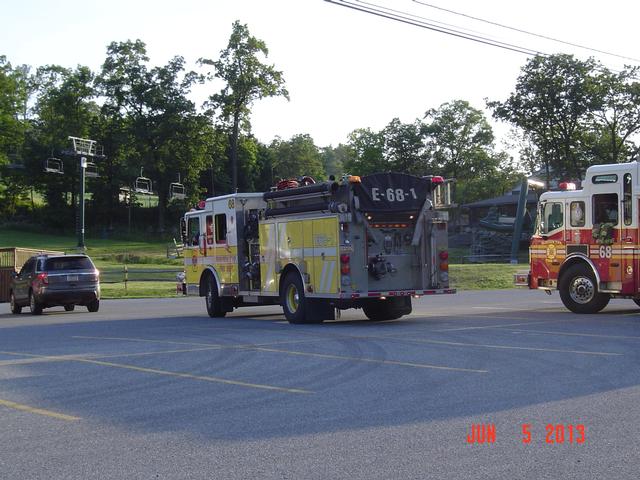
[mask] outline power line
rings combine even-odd
[[[478,21],[510,30],[563,44],[611,56],[636,62],[640,62],[640,59],[634,58],[594,48],[544,35],[535,33],[489,20],[477,17],[467,14],[424,2],[419,0],[411,0],[415,3],[435,9],[474,20]]]
[[[449,28],[436,25],[433,20],[392,9],[379,5],[358,0],[359,5],[347,0],[324,0],[330,3],[373,15],[445,34],[472,41],[524,54],[528,56],[549,56],[542,52],[513,44],[491,39],[487,37],[463,32],[459,27],[453,28]]]

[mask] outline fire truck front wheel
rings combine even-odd
[[[610,296],[597,291],[597,283],[591,269],[585,264],[580,263],[572,266],[563,274],[559,281],[558,287],[561,299],[564,305],[571,311],[575,313],[596,313],[602,310],[609,302]]]
[[[206,279],[206,293],[205,297],[207,312],[210,317],[223,317],[226,315],[226,311],[222,307],[222,302],[219,296],[216,281],[212,275],[208,275]]]

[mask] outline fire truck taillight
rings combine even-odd
[[[341,254],[340,257],[341,268],[341,272],[344,276],[345,275],[350,273],[350,267],[349,263],[350,259],[350,256],[346,254]]]
[[[440,281],[444,282],[448,282],[448,252],[443,250],[439,254],[440,261],[439,266],[439,275]]]

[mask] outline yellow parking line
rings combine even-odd
[[[0,406],[4,406],[10,408],[31,413],[67,421],[73,421],[80,420],[80,417],[77,417],[34,407],[6,400],[0,399]]]
[[[61,356],[39,356],[35,357],[31,356],[29,358],[13,360],[6,360],[0,361],[0,367],[5,366],[21,365],[25,365],[37,363],[58,362],[66,361],[71,360],[75,358],[85,358],[88,356],[94,356],[88,353],[86,354],[60,355]],[[5,352],[1,352],[9,355],[13,355],[13,353]],[[16,354],[21,355],[28,356],[28,354]]]
[[[315,341],[319,341],[320,339],[311,340],[311,339],[261,343],[257,344],[222,344],[195,342],[186,342],[166,340],[143,339],[127,337],[110,337],[88,336],[72,336],[72,338],[85,339],[107,340],[111,340],[135,342],[148,343],[178,345],[186,345],[207,347],[202,350],[219,349],[251,348],[257,346],[265,346],[287,344],[293,344],[310,342]]]
[[[444,329],[434,330],[436,332],[448,332],[469,330],[484,329],[505,327],[516,326],[528,325],[535,324],[547,323],[550,321],[538,321],[534,322],[525,322],[509,324],[499,324],[479,326],[465,327],[461,327],[448,329]]]
[[[289,350],[269,348],[248,344],[246,345],[239,345],[223,346],[222,348],[252,351],[256,351],[274,353],[282,353],[291,355],[306,356],[320,358],[355,361],[360,362],[402,366],[418,368],[434,369],[478,373],[487,373],[487,370],[470,369],[437,365],[413,363],[390,360],[382,360],[376,359],[327,354]],[[177,343],[184,344],[187,342],[178,342],[157,340],[139,339],[137,341],[160,343]],[[104,339],[118,339],[122,340],[125,338],[107,337],[102,337]],[[202,345],[197,342],[192,345]],[[365,339],[369,337],[357,337]],[[136,339],[130,339],[128,340],[136,341]],[[85,337],[74,337],[77,338],[87,338]]]
[[[407,339],[399,337],[395,337],[399,340],[410,343],[433,344],[468,347],[502,349],[549,352],[558,353],[567,353],[602,356],[622,356],[623,354],[619,353],[575,350],[553,349],[545,348],[499,345],[466,343],[460,342],[413,339]]]
[[[150,343],[160,343],[167,344],[184,345],[197,346],[212,347],[216,347],[220,348],[225,346],[222,344],[217,344],[194,342],[185,342],[165,340],[144,339],[127,337],[111,337],[89,336],[72,336],[72,338],[84,339],[107,340],[127,341],[131,342]]]
[[[69,360],[67,358],[29,358],[25,359],[8,360],[0,361],[0,367],[7,366],[22,365],[26,365],[38,363],[56,362]]]
[[[544,331],[537,330],[519,329],[512,329],[505,325],[504,328],[514,332],[523,333],[528,333],[544,335],[576,336],[585,337],[603,338],[620,339],[640,339],[640,336],[613,335],[597,334],[566,332]]]
[[[221,348],[217,347],[199,347],[201,348],[183,349],[169,350],[165,350],[146,352],[129,353],[113,354],[102,355],[100,354],[92,355],[91,358],[105,359],[106,358],[130,357],[145,356],[179,353],[197,352],[201,351],[218,350]]]
[[[262,384],[258,384],[227,379],[218,377],[196,375],[185,373],[140,367],[132,365],[108,362],[104,362],[99,360],[93,360],[89,358],[69,357],[61,357],[15,352],[0,351],[0,354],[31,357],[36,358],[59,359],[75,362],[86,363],[138,371],[142,372],[190,379],[218,383],[282,392],[286,393],[307,394],[312,392],[304,389],[288,388]]]
[[[148,368],[125,364],[100,361],[88,359],[74,359],[74,361],[131,370],[136,371],[161,375],[198,380],[209,382],[219,383],[268,390],[288,393],[305,394],[312,393],[311,391],[304,389],[288,388],[269,385],[252,383],[233,380],[218,377],[206,376]]]
[[[465,372],[478,373],[488,373],[487,370],[470,369],[464,368],[444,366],[428,364],[423,364],[406,362],[391,360],[384,360],[368,358],[346,356],[308,352],[307,352],[257,347],[255,348],[247,348],[248,350],[252,350],[264,352],[282,353],[286,354],[340,360],[345,360],[368,363],[372,363],[389,365],[404,366],[417,368],[434,369]]]

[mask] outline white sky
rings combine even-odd
[[[216,58],[226,46],[234,19],[247,24],[251,33],[266,42],[270,52],[268,62],[283,70],[291,101],[280,98],[259,101],[254,105],[252,118],[253,132],[262,142],[270,142],[276,135],[286,139],[297,133],[309,133],[319,147],[346,141],[348,133],[357,128],[381,129],[396,116],[408,123],[423,115],[426,110],[455,99],[468,100],[475,108],[484,108],[484,98],[504,100],[513,89],[520,69],[528,58],[524,55],[387,20],[319,0],[127,0],[92,2],[88,0],[5,0],[1,10],[0,51],[13,64],[58,64],[69,67],[81,64],[99,70],[109,42],[140,38],[146,43],[153,64],[162,64],[175,55],[183,55],[192,69],[199,57]],[[533,32],[636,58],[640,57],[637,29],[640,7],[638,1],[540,0],[533,2],[497,0],[423,0],[429,3]],[[512,32],[419,5],[409,0],[366,0],[472,30],[547,53],[572,52],[583,58],[593,55],[612,68],[620,68],[622,60]],[[198,103],[218,89],[212,85],[193,94]],[[505,126],[497,128],[498,136],[506,131]]]

